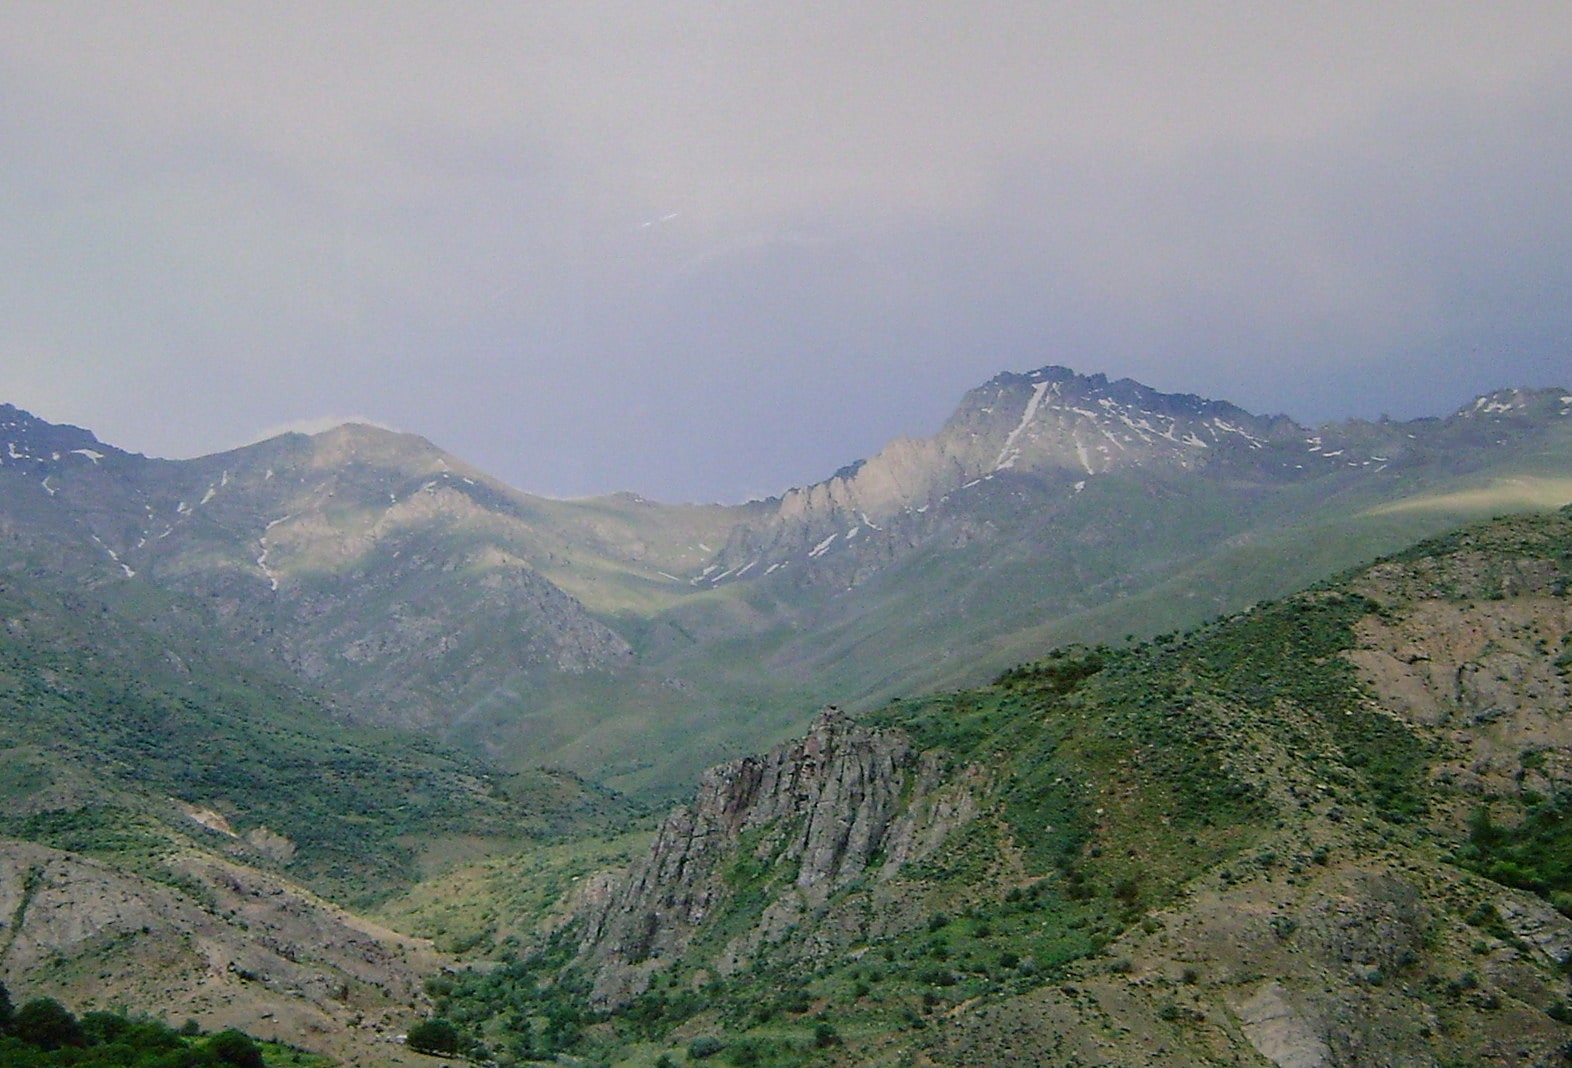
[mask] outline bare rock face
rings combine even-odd
[[[580,958],[595,974],[594,1000],[603,1007],[622,1003],[646,989],[652,973],[689,949],[709,918],[744,895],[759,895],[760,913],[753,930],[725,948],[713,963],[724,972],[740,967],[752,951],[812,915],[821,915],[835,893],[860,879],[890,880],[903,862],[931,853],[951,828],[976,815],[976,806],[949,794],[937,805],[923,803],[941,779],[930,769],[927,775],[903,735],[872,730],[831,709],[821,714],[801,740],[706,771],[692,805],[675,810],[664,822],[648,855],[588,908]]]
[[[1565,575],[1552,559],[1499,552],[1463,551],[1431,559],[1377,564],[1360,579],[1361,590],[1381,603],[1405,605],[1403,609],[1369,617],[1358,627],[1359,647],[1348,654],[1369,691],[1389,710],[1414,724],[1446,730],[1456,758],[1438,767],[1436,774],[1479,796],[1530,793],[1552,796],[1572,785],[1572,725],[1564,711],[1572,700],[1572,683],[1562,663],[1572,630],[1572,600],[1565,596]]]
[[[1291,1003],[1290,995],[1278,982],[1270,981],[1241,1003],[1236,1010],[1241,1030],[1255,1049],[1279,1068],[1324,1068],[1331,1064],[1331,1051],[1306,1016]]]

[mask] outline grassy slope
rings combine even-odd
[[[719,903],[689,958],[671,963],[651,991],[606,1024],[578,1014],[575,985],[535,986],[563,957],[548,953],[460,983],[446,995],[446,1010],[483,1035],[503,1016],[530,1021],[538,1053],[551,1042],[619,1064],[648,1064],[706,1034],[722,1036],[733,1064],[902,1063],[898,1050],[924,1049],[941,1064],[1029,1054],[985,1020],[990,1012],[1014,1019],[1026,1044],[1101,1033],[1132,1058],[1168,1048],[1168,1064],[1230,1063],[1255,1040],[1237,1021],[1220,1032],[1194,1026],[1259,996],[1265,960],[1304,1018],[1339,1022],[1377,1058],[1409,1047],[1470,1062],[1490,1061],[1510,1041],[1548,1053],[1568,1038],[1554,962],[1495,917],[1497,908],[1529,906],[1457,866],[1457,861],[1547,894],[1568,888],[1557,851],[1564,837],[1557,800],[1519,799],[1515,812],[1463,827],[1454,788],[1431,772],[1451,756],[1452,733],[1403,720],[1374,703],[1346,653],[1359,645],[1362,620],[1404,618],[1412,603],[1375,601],[1341,579],[1202,628],[1122,650],[1075,648],[1021,667],[984,689],[895,703],[870,718],[946,755],[952,769],[987,768],[982,815],[953,833],[944,850],[902,873],[894,900],[917,907],[918,923],[859,945],[815,950],[814,929],[793,933],[730,978],[716,979],[708,957],[756,920],[766,901],[784,890],[767,858],[741,850],[726,872],[731,897]],[[1398,568],[1469,553],[1536,562],[1572,579],[1572,511],[1552,518],[1508,520],[1434,541],[1394,558]],[[842,891],[824,916],[854,915],[881,892],[871,881]],[[854,1056],[826,1039],[825,1026],[855,1047]]]

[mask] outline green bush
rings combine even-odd
[[[247,1035],[237,1030],[229,1029],[215,1035],[205,1043],[205,1049],[219,1064],[235,1066],[235,1068],[265,1068],[263,1056],[255,1042]]]
[[[688,1057],[693,1060],[699,1060],[711,1057],[719,1053],[724,1049],[724,1045],[718,1038],[711,1036],[700,1036],[691,1041],[688,1048]]]
[[[420,1022],[409,1028],[406,1039],[407,1045],[418,1052],[437,1055],[454,1055],[460,1050],[461,1037],[456,1027],[446,1019],[432,1018]]]

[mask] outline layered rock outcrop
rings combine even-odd
[[[933,852],[951,830],[978,814],[970,789],[942,778],[931,759],[916,753],[902,734],[867,728],[832,708],[822,712],[802,739],[778,746],[762,757],[747,757],[706,771],[692,803],[669,814],[647,856],[597,894],[587,907],[580,959],[594,976],[594,1000],[602,1006],[622,1003],[646,989],[652,975],[692,948],[710,920],[726,910],[748,912],[744,932],[709,954],[709,964],[723,972],[743,966],[754,951],[812,918],[825,921],[837,893],[865,879],[885,883],[897,876],[902,865]]]

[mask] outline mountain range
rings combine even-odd
[[[974,683],[1063,640],[1106,640],[1187,627],[1502,505],[1549,506],[1571,499],[1572,399],[1565,390],[1508,390],[1475,399],[1445,418],[1304,427],[1228,404],[1053,367],[1000,376],[972,391],[934,437],[900,440],[822,482],[737,506],[664,505],[628,493],[577,501],[548,500],[507,487],[420,438],[354,424],[311,437],[290,435],[194,461],[161,461],[126,453],[83,432],[0,406],[0,535],[7,539],[8,572],[65,581],[128,611],[178,649],[222,636],[226,655],[325,693],[343,720],[416,728],[515,771],[546,763],[630,792],[665,797],[711,763],[787,738],[824,702],[865,709],[901,694]]]
[[[631,1065],[725,1050],[732,1063],[1552,1064],[1572,1013],[1556,970],[1572,953],[1572,876],[1556,863],[1566,774],[1567,572],[1572,481],[1572,392],[1497,391],[1440,418],[1304,426],[1223,403],[1049,367],[984,383],[931,438],[902,440],[814,485],[739,505],[666,505],[631,494],[563,502],[516,491],[417,437],[355,424],[182,462],[146,458],[0,405],[0,978],[102,1005],[149,1004],[375,1064],[420,1059],[391,1040],[420,1015],[441,1011],[504,1063],[563,1054]],[[1480,516],[1541,512],[1443,535]]]

